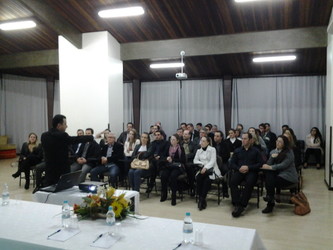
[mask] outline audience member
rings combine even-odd
[[[159,171],[160,163],[166,160],[170,143],[164,139],[163,134],[165,134],[161,131],[156,131],[155,134],[155,139],[152,143],[152,148],[153,156],[152,160],[151,173],[150,182],[146,191],[147,193],[151,192],[155,184],[155,180],[157,175]]]
[[[99,144],[101,148],[102,149],[105,144],[106,146],[107,142],[107,136],[109,132],[110,134],[111,130],[107,128],[107,129],[104,130],[97,134],[95,137],[97,139],[101,138],[100,142],[99,143]],[[102,136],[103,134],[103,138]]]
[[[30,170],[32,166],[34,166],[42,161],[43,155],[42,145],[37,141],[38,137],[35,133],[30,133],[28,137],[28,141],[23,143],[22,147],[21,148],[19,160],[18,165],[18,169],[16,173],[12,174],[13,177],[16,178],[20,176],[21,172],[24,172],[25,176],[25,184],[24,188],[29,190],[30,182]]]
[[[244,210],[247,205],[252,193],[253,188],[257,181],[258,177],[258,172],[263,163],[261,155],[258,149],[252,146],[251,143],[252,135],[249,133],[244,133],[242,136],[242,147],[235,149],[234,153],[231,159],[230,165],[233,170],[233,173],[231,177],[230,184],[232,202],[235,207],[232,213],[232,217],[239,217]],[[241,190],[240,192],[239,185],[245,180],[245,185],[241,196]]]
[[[275,133],[271,132],[270,128],[270,124],[269,123],[265,123],[265,135],[264,133],[263,138],[266,144],[268,151],[269,152],[275,148],[275,146],[276,138],[277,138]]]
[[[216,151],[214,147],[210,146],[210,138],[207,136],[202,136],[200,142],[201,148],[197,150],[194,160],[194,164],[198,164],[202,167],[196,175],[197,187],[197,193],[199,197],[198,208],[200,211],[206,208],[207,206],[206,198],[207,194],[211,187],[211,182],[217,177],[215,176],[221,177],[221,173],[218,167],[216,159]]]
[[[197,139],[199,136],[199,132],[195,130],[194,131],[194,127],[192,123],[188,123],[187,126],[187,128],[190,132],[191,137],[191,141],[194,141],[196,137]]]
[[[196,124],[196,131],[199,133],[202,128],[202,122],[201,124],[200,122]]]
[[[242,146],[242,144],[241,140],[239,140],[236,136],[235,130],[234,129],[230,129],[228,133],[229,137],[226,141],[228,146],[231,153],[232,154],[235,150],[237,148]]]
[[[149,138],[149,134],[145,132],[144,131],[141,135],[140,140],[140,144],[135,146],[132,156],[132,160],[136,158],[140,160],[151,160],[153,156],[152,148],[150,144]],[[151,169],[146,170],[142,169],[130,169],[128,174],[129,178],[130,186],[133,188],[131,189],[139,192],[140,190],[141,178],[149,176],[151,172]]]
[[[123,145],[117,142],[116,143],[116,138],[114,134],[110,132],[107,136],[107,143],[103,148],[101,152],[100,165],[91,170],[91,180],[94,181],[100,181],[102,173],[109,172],[110,176],[110,182],[113,187],[116,187],[117,181],[118,175],[119,177],[121,163],[120,161],[124,159],[124,149]]]
[[[282,135],[288,128],[289,130],[289,127],[286,123],[285,125],[282,125]]]
[[[169,184],[172,193],[171,196],[171,205],[174,206],[176,205],[176,194],[178,187],[178,181],[177,183],[178,176],[185,172],[185,166],[186,160],[184,148],[180,144],[180,138],[177,133],[171,136],[170,144],[165,163],[161,162],[160,168],[161,186],[161,197],[160,201],[163,202],[167,199],[167,188]]]
[[[132,122],[128,122],[127,125],[127,130],[123,131],[118,138],[117,142],[123,145],[125,145],[123,144],[127,141],[128,137],[128,132],[132,129],[134,128],[134,124]]]
[[[122,181],[127,178],[128,172],[130,167],[130,163],[132,159],[132,155],[135,147],[140,144],[140,140],[138,139],[137,138],[137,133],[135,129],[131,129],[128,133],[128,137],[127,140],[124,145],[124,156],[125,154],[124,167],[122,168],[120,168],[120,179],[119,177],[120,182],[124,182]]]
[[[69,155],[69,151],[68,149],[70,145],[81,142],[83,143],[93,141],[93,136],[85,136],[71,137],[65,132],[67,128],[67,124],[66,117],[62,115],[58,114],[53,117],[52,122],[52,128],[48,131],[42,134],[41,139],[43,149],[44,153],[46,166],[45,169],[45,186],[51,185],[57,183],[61,175],[70,172]]]
[[[316,168],[320,170],[321,164],[321,157],[323,153],[323,146],[322,148],[323,142],[322,135],[317,127],[313,127],[310,132],[311,133],[306,136],[305,145],[305,155],[304,168],[307,168],[308,164],[309,157],[313,154],[315,157]]]
[[[269,158],[266,165],[265,163],[261,169],[268,171],[264,171],[265,177],[265,186],[267,194],[265,199],[267,202],[266,208],[262,210],[262,213],[272,213],[275,203],[275,188],[279,189],[285,187],[287,187],[293,184],[298,182],[298,175],[294,163],[294,156],[292,150],[290,150],[287,137],[283,136],[278,136],[276,143],[276,149],[272,150]]]
[[[79,183],[84,182],[86,178],[86,175],[97,165],[100,160],[100,147],[94,139],[92,142],[87,142],[84,144],[82,144],[78,152],[74,157],[75,162],[70,166],[71,172],[76,172],[74,171],[82,170],[82,172],[80,175],[79,179]],[[92,128],[87,128],[85,131],[85,135],[93,135],[94,132]]]

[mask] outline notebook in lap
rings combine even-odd
[[[69,173],[61,175],[59,180],[57,184],[46,187],[40,189],[40,191],[51,192],[58,192],[72,187],[79,184],[79,177],[82,171],[77,171],[75,172]]]

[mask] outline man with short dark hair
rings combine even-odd
[[[45,161],[45,185],[51,185],[57,183],[61,175],[70,172],[69,162],[68,158],[69,156],[69,152],[68,147],[72,144],[81,142],[83,143],[93,141],[93,136],[85,136],[73,137],[69,136],[66,132],[67,124],[66,117],[59,114],[55,115],[52,121],[52,128],[48,131],[43,133],[41,137],[41,141],[44,153]]]
[[[122,132],[118,138],[117,142],[123,145],[124,145],[127,139],[128,139],[128,135],[129,131],[133,129],[134,128],[134,124],[132,122],[128,122],[127,125],[127,130]]]
[[[87,143],[81,145],[79,150],[77,154],[75,154],[74,159],[74,163],[70,166],[71,170],[71,172],[76,172],[74,171],[82,170],[82,172],[79,178],[80,183],[85,181],[86,177],[86,176],[97,164],[100,160],[100,147],[98,143],[94,140],[91,142],[85,142]],[[92,128],[87,128],[85,131],[85,135],[90,135],[92,136],[94,131]]]
[[[199,138],[199,132],[195,130],[194,131],[194,127],[192,123],[188,123],[187,125],[187,129],[190,131],[191,137],[191,141],[193,141],[196,139],[194,138]]]
[[[262,158],[260,152],[257,148],[253,147],[251,143],[252,139],[252,135],[249,133],[243,133],[242,138],[242,147],[235,149],[234,153],[231,159],[231,163],[230,164],[233,171],[230,182],[230,188],[231,192],[232,202],[235,207],[232,213],[232,217],[239,217],[244,210],[247,205],[252,193],[253,188],[257,182],[259,169],[260,169],[263,163]],[[240,192],[239,185],[245,180],[245,185],[241,196],[241,190]]]
[[[270,128],[270,124],[269,123],[265,123],[265,135],[264,133],[263,139],[266,144],[268,150],[268,154],[271,150],[275,149],[277,137],[275,133],[271,132]]]

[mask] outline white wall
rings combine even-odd
[[[67,117],[68,129],[68,133],[74,135],[79,127],[83,129],[90,127],[97,133],[105,129],[110,122],[112,131],[117,134],[121,133],[123,117],[122,62],[120,59],[120,44],[107,32],[95,32],[82,34],[82,50],[75,47],[63,37],[59,37],[59,65],[60,87],[60,112]],[[118,104],[115,107],[114,103]]]

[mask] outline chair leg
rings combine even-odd
[[[257,208],[259,208],[260,198],[260,188],[261,187],[257,186]]]

